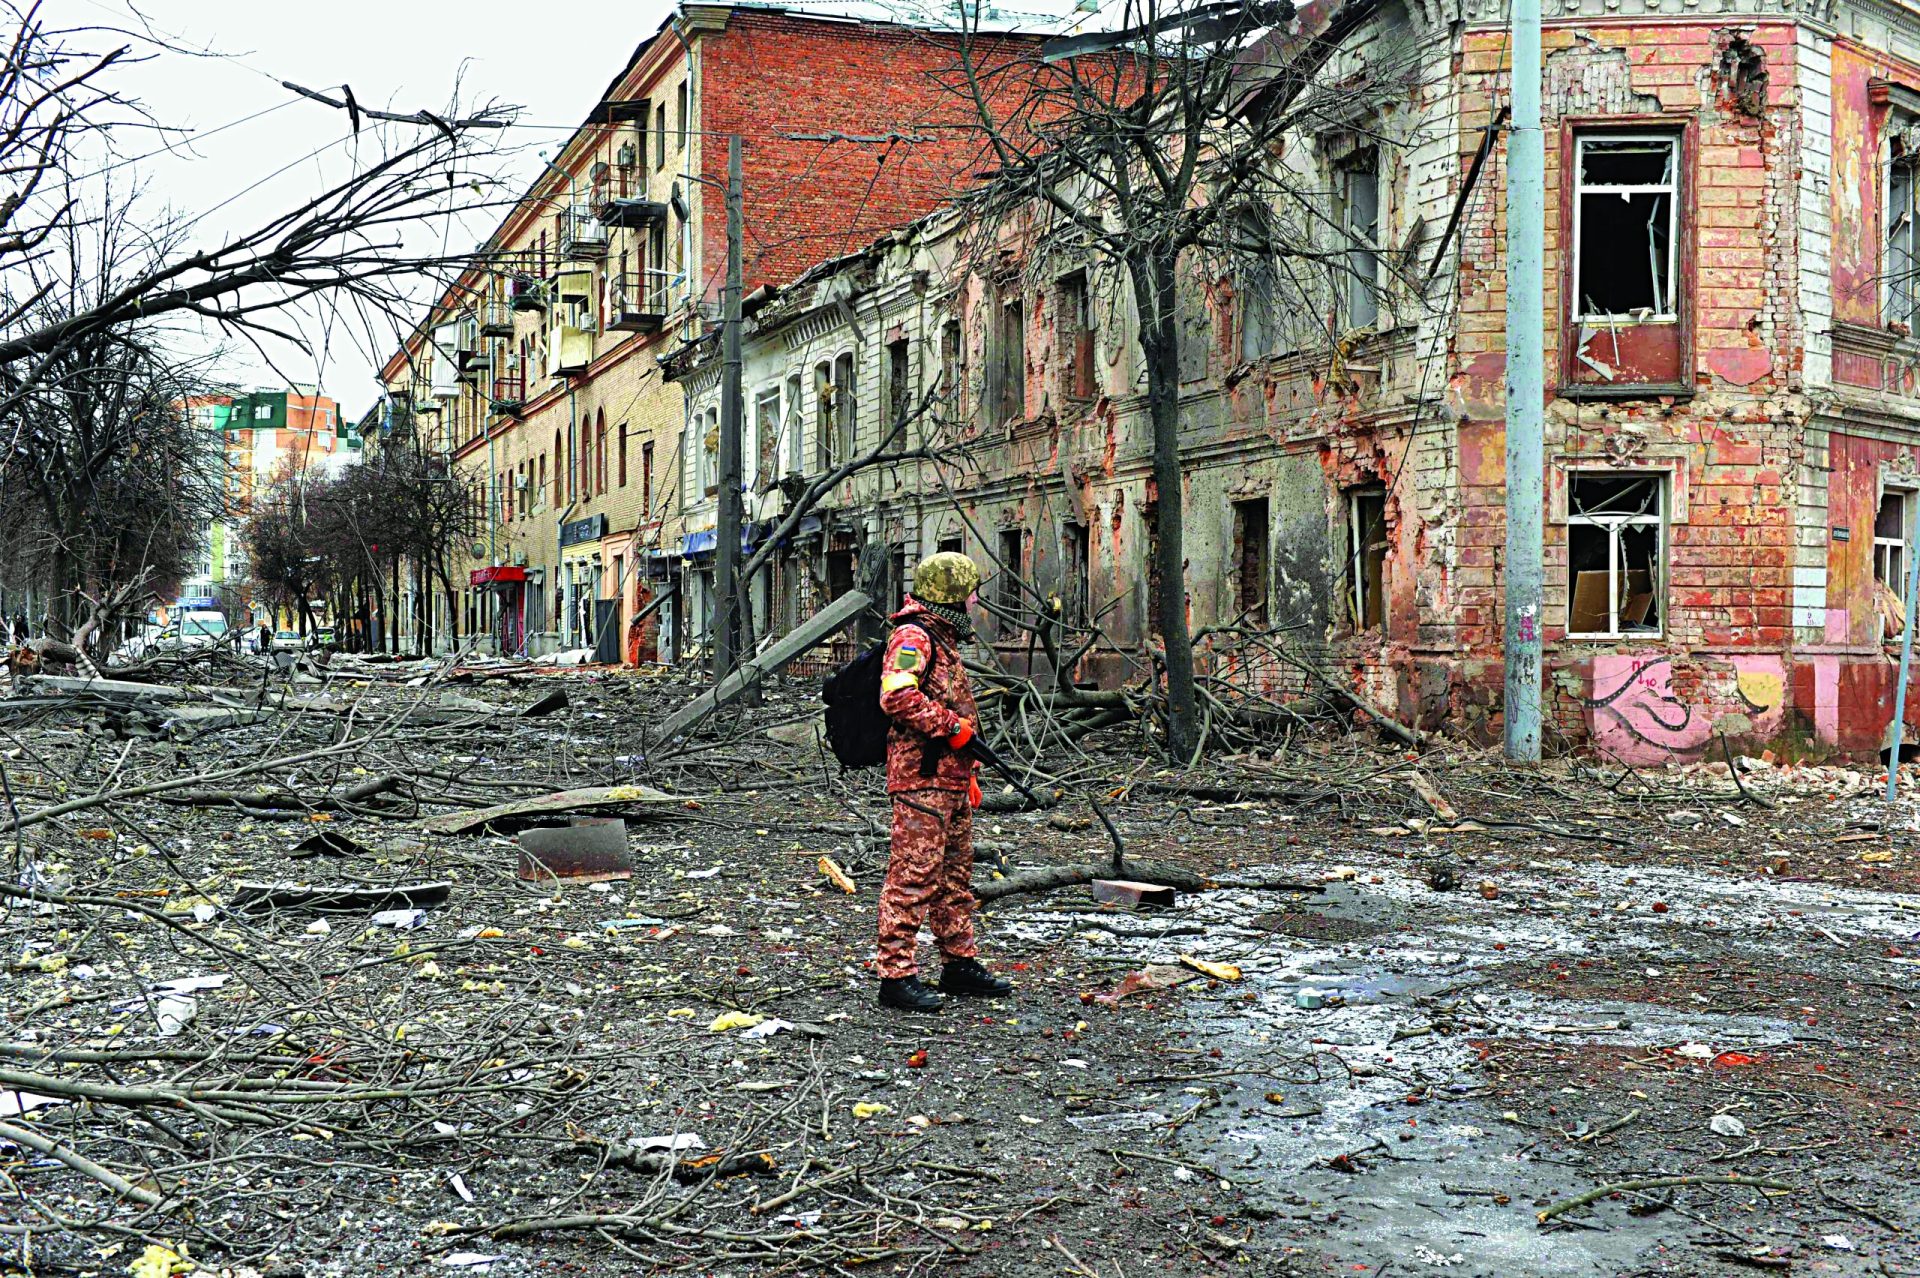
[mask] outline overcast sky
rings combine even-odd
[[[348,84],[361,105],[405,112],[446,109],[456,94],[465,107],[492,100],[525,108],[506,141],[515,151],[503,164],[514,195],[541,169],[538,151],[553,152],[578,125],[641,40],[653,33],[673,7],[669,0],[565,0],[531,3],[496,0],[332,0],[310,5],[258,0],[47,0],[44,16],[63,27],[102,24],[149,30],[181,49],[208,50],[208,57],[161,50],[116,82],[137,94],[158,122],[186,131],[180,145],[156,155],[152,135],[114,135],[114,183],[129,175],[145,187],[135,217],[156,222],[165,210],[191,222],[192,246],[206,247],[255,226],[346,177],[354,154],[344,113],[290,94],[282,79],[327,92]],[[356,418],[380,393],[374,373],[398,342],[390,320],[369,336],[369,318],[323,305],[293,318],[312,351],[273,341],[262,351],[234,342],[228,380],[246,386],[316,384]],[[1063,30],[1102,21],[1075,0],[1020,0],[1017,6],[987,8],[987,25]],[[799,0],[796,7],[926,19],[944,0]],[[493,228],[488,223],[441,230],[451,251],[474,246]],[[114,40],[101,33],[86,38],[87,47],[111,48]]]
[[[162,52],[124,77],[160,121],[191,130],[180,154],[146,158],[121,170],[143,180],[150,214],[163,207],[198,220],[191,231],[196,245],[251,226],[345,175],[347,122],[342,113],[294,97],[279,85],[283,79],[325,91],[349,84],[361,104],[395,110],[444,109],[458,84],[463,101],[495,99],[524,107],[523,124],[508,135],[524,149],[507,163],[518,191],[539,168],[536,150],[553,148],[579,123],[639,42],[671,11],[667,0],[566,0],[558,5],[440,0],[329,0],[322,4],[264,3],[260,0],[135,0],[150,25],[185,46],[211,49],[223,56],[198,58]],[[373,373],[392,344],[391,332],[370,344],[365,321],[329,312],[303,317],[300,327],[315,353],[279,344],[270,347],[271,364],[243,345],[235,350],[231,379],[244,384],[317,383],[355,417],[378,395]],[[49,17],[62,24],[134,23],[124,0],[51,0]],[[153,138],[115,138],[123,158],[153,150]],[[472,245],[488,228],[476,227],[460,247]]]

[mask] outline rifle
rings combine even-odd
[[[976,733],[962,749],[961,753],[971,753],[975,758],[995,771],[1011,785],[1034,807],[1044,807],[1042,800],[1017,776],[1012,768]]]

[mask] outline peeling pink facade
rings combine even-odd
[[[1887,213],[1920,140],[1920,13],[1762,0],[1580,0],[1549,18],[1544,41],[1547,148],[1547,721],[1558,743],[1637,765],[1696,759],[1719,743],[1792,755],[1878,751],[1891,719],[1893,666],[1876,602],[1876,570],[1898,591],[1904,550],[1886,529],[1920,508],[1920,347]],[[1187,622],[1199,633],[1256,614],[1306,663],[1420,726],[1496,740],[1500,723],[1504,512],[1504,142],[1497,135],[1475,184],[1467,178],[1507,92],[1503,6],[1414,1],[1387,6],[1344,55],[1357,62],[1389,49],[1418,62],[1405,91],[1353,109],[1286,150],[1303,183],[1323,183],[1331,221],[1369,218],[1377,293],[1363,306],[1349,288],[1351,253],[1276,303],[1241,272],[1197,264],[1183,328]],[[844,267],[852,290],[785,297],[764,342],[768,384],[838,344],[859,353],[868,389],[889,385],[878,333],[907,342],[915,396],[943,375],[939,428],[969,444],[967,467],[847,483],[824,515],[844,554],[898,563],[955,543],[984,560],[1010,554],[1043,596],[1084,599],[1104,636],[1075,674],[1108,682],[1147,675],[1156,621],[1148,605],[1155,506],[1137,341],[1125,280],[1096,263],[1053,261],[1020,228],[1002,229],[1004,274],[947,285],[969,229],[938,217]],[[1293,664],[1230,673],[1285,692],[1307,683]],[[844,336],[828,315],[828,296],[864,320]],[[1007,659],[1035,660],[1023,632],[1006,632]]]

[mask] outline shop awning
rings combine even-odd
[[[497,565],[472,570],[470,574],[470,584],[476,586],[498,583],[526,582],[528,572],[524,566],[512,565]]]

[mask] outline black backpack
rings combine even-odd
[[[880,687],[888,641],[883,640],[864,650],[825,678],[822,693],[825,704],[824,720],[827,745],[846,769],[864,769],[885,763],[891,719],[880,706]],[[940,654],[936,643],[922,677],[932,672]]]

